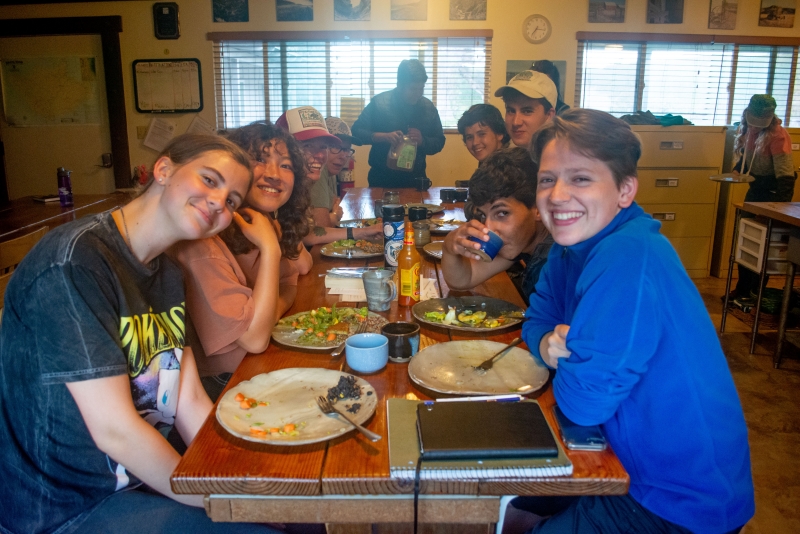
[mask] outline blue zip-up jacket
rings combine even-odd
[[[588,240],[570,247],[554,244],[532,297],[522,330],[523,339],[538,359],[540,339],[560,323],[570,327],[566,342],[570,357],[560,360],[552,387],[557,403],[567,417],[581,425],[602,424],[606,437],[631,478],[630,495],[641,505],[664,519],[698,532],[726,532],[743,525],[753,516],[755,507],[746,424],[735,386],[713,325],[698,292],[667,239],[659,233],[660,225],[635,204],[621,211],[606,228]]]

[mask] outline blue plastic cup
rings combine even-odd
[[[471,236],[468,239],[481,245],[480,249],[469,250],[481,257],[483,262],[491,262],[497,255],[504,244],[503,240],[495,233],[490,230],[488,233],[489,241],[482,241],[481,239]]]

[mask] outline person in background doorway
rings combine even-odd
[[[430,100],[423,96],[424,89],[428,76],[422,63],[414,58],[401,61],[397,71],[397,87],[373,97],[354,124],[352,130],[355,136],[365,145],[372,145],[368,160],[370,167],[368,177],[369,187],[390,187],[395,188],[414,187],[414,177],[426,177],[426,157],[440,152],[446,142],[438,111]],[[417,148],[413,169],[409,172],[387,168],[387,157],[391,148],[400,145],[405,135],[416,144]]]
[[[467,149],[474,158],[480,163],[496,151],[509,145],[510,139],[502,114],[496,107],[490,104],[474,104],[462,115],[457,124],[457,129],[461,135]]]
[[[745,196],[745,202],[791,202],[793,196],[796,177],[792,156],[791,138],[779,119],[775,114],[776,102],[772,96],[764,94],[751,96],[748,107],[744,110],[734,142],[734,152],[737,158],[733,173],[752,175],[756,179],[749,184],[749,188]],[[730,296],[741,302],[754,305],[760,281],[759,274],[739,265],[738,269],[739,277],[735,289]]]
[[[560,88],[560,74],[557,68],[551,60],[538,60],[533,63],[530,70],[536,72],[540,72],[548,76],[553,82],[557,90],[557,99],[555,108],[557,116],[571,108],[562,100],[562,96]]]
[[[191,338],[204,388],[212,400],[216,400],[246,353],[261,353],[268,347],[273,326],[294,302],[298,275],[308,273],[313,260],[300,241],[308,231],[306,215],[308,200],[304,155],[291,135],[276,126],[266,122],[256,122],[221,134],[247,151],[254,179],[245,199],[237,225],[229,227],[220,236],[177,244],[169,251],[183,269],[186,286],[186,305],[195,330]]]
[[[519,73],[510,80],[508,84],[496,90],[495,95],[503,99],[505,106],[505,116],[506,128],[515,146],[527,148],[534,133],[549,120],[555,116],[555,110],[558,92],[556,86],[548,76],[542,73],[527,70]]]

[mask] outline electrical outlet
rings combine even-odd
[[[141,139],[139,140],[145,139],[147,132],[147,126],[138,126],[136,127],[137,133],[137,139]]]

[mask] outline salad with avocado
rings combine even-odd
[[[475,311],[467,309],[458,314],[454,306],[448,306],[448,312],[438,311],[429,311],[424,314],[424,318],[428,321],[434,323],[439,323],[444,325],[461,326],[476,328],[496,328],[504,325],[511,319],[519,319],[523,317],[522,311],[508,311],[496,317],[489,317],[485,311]]]

